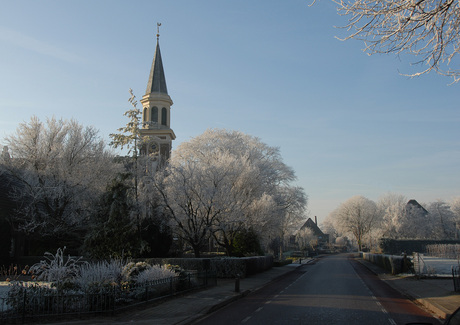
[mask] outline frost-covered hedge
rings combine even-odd
[[[381,238],[379,245],[383,253],[388,254],[400,254],[404,251],[407,255],[411,255],[415,252],[422,253],[427,253],[427,246],[432,245],[445,245],[449,244],[453,245],[456,244],[460,244],[460,241],[456,240],[409,240],[411,239],[403,240],[397,239]]]
[[[411,264],[409,259],[403,256],[389,255],[381,254],[361,253],[363,259],[383,268],[384,269],[394,275],[394,274],[405,273],[410,271]]]
[[[256,256],[252,257],[236,258],[230,257],[206,258],[162,258],[146,259],[145,262],[152,264],[164,264],[177,265],[186,270],[195,270],[199,272],[206,271],[216,272],[218,278],[223,278],[244,277],[262,272],[269,269],[273,266],[273,256]]]

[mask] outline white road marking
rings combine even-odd
[[[245,323],[252,318],[250,317],[252,316],[249,316],[247,317],[241,321],[241,323]]]

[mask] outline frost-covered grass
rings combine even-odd
[[[140,284],[142,283],[146,283],[157,280],[158,279],[168,278],[177,276],[176,272],[168,266],[166,265],[160,266],[156,266],[156,265],[146,269],[137,276],[136,282]]]
[[[8,285],[9,287],[9,282],[4,281],[0,281],[0,298],[2,298],[6,297],[8,290],[9,290]]]
[[[92,263],[87,263],[80,266],[78,274],[75,276],[74,280],[78,287],[84,290],[91,286],[97,285],[102,286],[109,284],[118,283],[123,282],[123,269],[124,265],[123,261],[119,260],[113,260],[109,261],[100,261]]]
[[[452,267],[460,265],[457,259],[452,259],[435,257],[429,256],[421,255],[420,263],[420,273],[422,274],[436,276],[447,276],[452,275]],[[417,274],[419,270],[416,270]]]

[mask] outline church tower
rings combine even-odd
[[[160,22],[157,25],[157,40],[155,53],[152,64],[148,81],[146,92],[140,101],[143,107],[141,136],[146,140],[141,150],[141,154],[155,157],[160,165],[164,164],[170,157],[172,146],[172,142],[176,137],[170,126],[170,112],[173,102],[168,94],[161,56],[159,42],[159,30]]]

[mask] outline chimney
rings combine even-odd
[[[317,217],[315,215],[315,223],[317,226]]]

